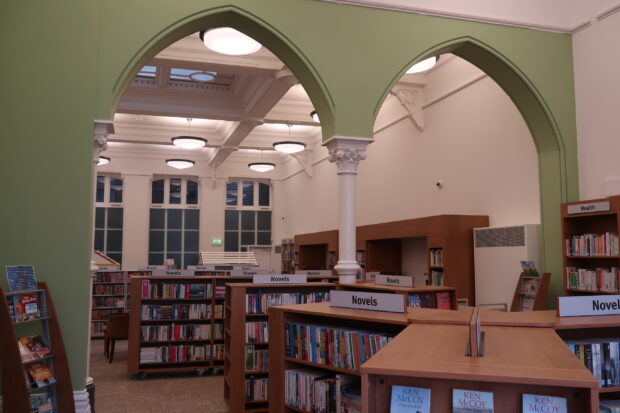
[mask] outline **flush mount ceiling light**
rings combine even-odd
[[[251,170],[258,172],[267,172],[272,170],[276,167],[274,163],[264,162],[256,162],[254,163],[249,163],[248,166]]]
[[[104,156],[100,156],[98,161],[97,166],[104,165],[108,164],[109,163],[111,159],[108,157]]]
[[[183,136],[179,136],[171,138],[172,142],[174,145],[183,149],[196,149],[204,147],[208,141],[202,138],[194,136],[191,136],[191,126],[192,118],[187,118],[188,124],[188,135]]]
[[[410,74],[423,72],[429,70],[434,67],[439,59],[438,55],[428,58],[421,61],[415,64],[410,68],[408,69],[406,73]]]
[[[167,165],[177,169],[185,169],[194,166],[195,162],[191,160],[183,159],[167,159],[166,162]]]
[[[230,55],[246,55],[254,53],[261,49],[262,45],[246,35],[230,27],[223,27],[200,32],[200,37],[206,47],[213,51],[223,54]]]
[[[288,124],[289,140],[285,141],[277,142],[273,144],[273,148],[277,151],[290,154],[300,152],[304,150],[306,146],[304,143],[290,140],[291,131],[292,125]]]
[[[316,111],[312,111],[310,114],[311,119],[315,121],[316,122],[320,122],[319,119],[318,115]]]

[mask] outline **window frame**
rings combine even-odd
[[[95,203],[95,207],[118,208],[123,208],[123,204],[125,199],[124,190],[124,180],[121,174],[105,173],[97,173],[95,185],[94,197]],[[123,201],[119,202],[110,202],[110,194],[111,180],[113,179],[117,179],[121,180],[122,186],[122,197]],[[100,176],[104,177],[104,201],[97,201],[97,189],[98,181]]]
[[[150,181],[149,190],[149,208],[162,209],[200,209],[201,189],[201,181],[199,177],[193,176],[177,176],[172,175],[168,176],[153,176]],[[170,204],[170,179],[181,179],[181,203],[177,204]],[[164,180],[164,203],[153,203],[153,183],[159,180]],[[188,181],[193,181],[197,183],[197,187],[198,195],[196,204],[187,204],[187,189]]]
[[[224,226],[224,250],[229,251],[226,247],[226,235],[229,233],[237,233],[237,251],[253,246],[264,247],[273,247],[273,184],[271,180],[267,179],[245,178],[240,177],[238,178],[229,178],[224,186],[224,195],[225,211],[239,211],[238,215],[237,230],[227,230]],[[250,231],[254,233],[254,244],[241,244],[242,236],[244,232],[251,232],[242,229],[243,211],[255,211],[254,218],[254,230]],[[271,223],[269,231],[258,229],[258,212],[267,211],[271,212]],[[243,205],[243,182],[253,182],[253,205]],[[228,184],[237,182],[237,205],[228,205],[227,194]],[[267,184],[269,187],[269,206],[260,206],[259,201],[260,197],[259,192],[260,188],[260,184]],[[258,233],[270,232],[270,244],[257,244]]]
[[[176,264],[182,269],[186,268],[189,265],[194,265],[185,263],[185,255],[191,253],[196,253],[199,257],[200,251],[200,234],[201,230],[200,225],[200,212],[198,211],[198,229],[186,229],[186,211],[191,210],[196,210],[196,208],[183,208],[181,211],[181,228],[179,229],[169,228],[168,221],[169,217],[168,210],[180,208],[149,208],[149,222],[147,248],[147,261],[150,266],[150,258],[151,254],[163,254],[164,262],[168,258],[168,254],[180,254],[181,258],[181,262]],[[181,236],[181,251],[168,251],[168,237],[170,231],[179,231]],[[163,210],[164,218],[164,227],[163,229],[151,227],[151,209],[159,210]],[[197,251],[185,251],[185,236],[187,232],[196,232],[198,241]],[[152,232],[163,232],[163,250],[159,251],[151,250],[150,239]]]

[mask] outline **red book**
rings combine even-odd
[[[438,292],[436,295],[436,301],[437,309],[443,309],[450,310],[451,308],[450,297],[450,293],[448,292]]]

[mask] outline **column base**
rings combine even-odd
[[[344,284],[355,284],[356,282],[357,275],[361,267],[359,265],[356,261],[338,261],[337,265],[334,268],[337,272],[339,276],[339,283]]]

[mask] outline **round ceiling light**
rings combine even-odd
[[[207,140],[205,139],[193,136],[178,136],[170,139],[174,145],[183,149],[194,149],[203,148],[207,144]]]
[[[223,54],[230,55],[246,55],[254,53],[261,49],[262,45],[246,35],[230,27],[223,27],[200,32],[200,37],[206,47],[213,51]]]
[[[195,162],[191,160],[183,159],[167,159],[166,162],[167,165],[177,169],[185,169],[194,166]]]
[[[110,162],[111,158],[104,156],[100,156],[98,161],[97,166],[104,165],[108,164]]]
[[[266,172],[271,171],[275,168],[275,164],[274,163],[264,162],[256,162],[254,163],[249,163],[248,166],[251,170],[258,172]]]
[[[316,122],[320,122],[318,115],[316,111],[312,111],[310,114],[310,117]]]
[[[198,71],[196,72],[189,74],[189,78],[197,82],[204,83],[212,81],[215,79],[215,74],[214,76],[213,72]]]
[[[410,74],[423,72],[429,70],[434,67],[439,59],[438,55],[428,58],[421,61],[415,64],[410,68],[408,69],[406,73]]]
[[[291,154],[300,152],[304,150],[306,146],[303,142],[286,141],[278,142],[273,144],[273,148],[277,151]]]

